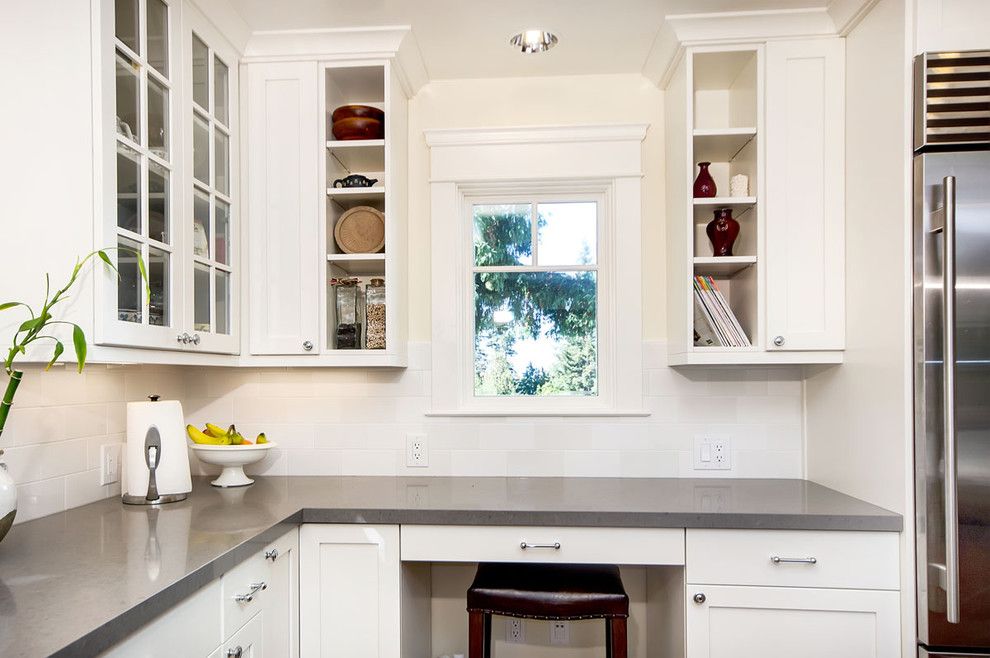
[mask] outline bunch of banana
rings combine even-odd
[[[187,434],[194,443],[209,445],[249,445],[253,443],[248,440],[240,433],[236,429],[235,425],[231,424],[226,430],[214,424],[207,423],[205,428],[202,430],[192,425],[187,425]],[[256,443],[263,444],[268,442],[264,433],[260,433],[256,439]]]

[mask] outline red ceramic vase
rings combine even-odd
[[[713,246],[713,256],[733,256],[732,249],[740,231],[740,224],[732,216],[731,207],[715,210],[713,220],[706,226],[706,232]]]
[[[693,186],[693,196],[696,198],[710,198],[716,196],[716,184],[709,171],[710,162],[699,162],[698,166],[700,170]]]

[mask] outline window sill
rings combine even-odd
[[[589,411],[563,410],[554,411],[550,410],[543,411],[539,410],[469,410],[434,410],[425,412],[424,416],[431,417],[581,417],[609,417],[613,418],[628,417],[647,417],[651,415],[651,411],[634,409],[624,410],[593,410]]]

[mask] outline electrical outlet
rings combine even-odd
[[[695,437],[694,454],[694,470],[731,470],[731,440],[726,436],[718,437],[700,435]]]
[[[407,434],[407,467],[428,467],[428,449],[427,438],[425,434]]]
[[[567,621],[551,621],[550,630],[550,645],[569,645],[569,626]]]
[[[506,643],[525,643],[523,619],[514,618],[507,618],[505,623],[506,635]]]
[[[120,479],[121,444],[109,444],[101,446],[101,470],[100,481],[101,485],[107,485],[116,482]]]

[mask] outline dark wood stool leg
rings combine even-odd
[[[483,658],[491,658],[491,638],[492,616],[489,614],[484,614],[484,649]]]
[[[488,651],[487,647],[486,626],[487,628],[486,620],[490,622],[487,615],[480,611],[469,611],[469,658],[487,658]]]
[[[607,652],[608,658],[627,658],[627,619],[624,617],[613,617],[606,620],[606,635],[608,647]]]

